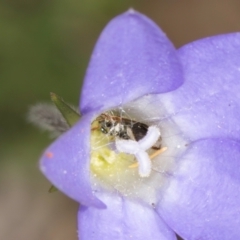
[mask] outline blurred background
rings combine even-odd
[[[46,133],[41,132],[26,122],[26,116],[29,106],[39,102],[49,102],[49,92],[53,91],[63,97],[66,101],[78,105],[80,88],[92,49],[102,29],[109,20],[131,7],[147,15],[160,25],[175,45],[179,47],[196,39],[212,35],[236,31],[240,31],[240,0],[131,0],[38,0],[0,0],[0,7],[0,240],[77,240],[76,216],[78,204],[58,192],[49,194],[48,189],[50,184],[38,170],[38,159],[42,151],[51,141]]]

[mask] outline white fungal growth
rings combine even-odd
[[[119,152],[122,152],[135,155],[136,159],[138,163],[138,171],[140,176],[143,177],[147,177],[149,176],[151,172],[151,168],[152,164],[149,156],[147,152],[146,151],[152,147],[158,140],[160,136],[160,129],[155,126],[150,126],[146,135],[140,140],[138,142],[133,140],[116,139],[116,147]]]

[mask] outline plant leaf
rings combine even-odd
[[[54,93],[50,93],[50,96],[52,101],[56,106],[63,116],[70,127],[72,127],[78,120],[79,122],[80,117],[81,117],[79,113],[66,103],[61,97]]]
[[[48,191],[50,193],[52,193],[58,191],[58,189],[53,185],[52,184]]]

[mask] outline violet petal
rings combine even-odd
[[[223,240],[236,239],[240,239],[240,231],[239,231],[240,217],[240,142],[229,139],[206,139],[191,144],[188,151],[179,159],[179,166],[170,181],[169,186],[163,194],[163,198],[158,207],[158,211],[161,216],[169,226],[185,239],[219,239]]]
[[[177,124],[186,137],[192,140],[196,140],[200,138],[217,137],[228,137],[240,139],[240,79],[240,63],[239,59],[240,53],[240,33],[223,35],[204,39],[191,43],[182,48],[178,51],[183,66],[185,78],[185,82],[180,88],[173,92],[168,93],[161,97],[161,100],[166,106],[168,113]]]
[[[137,202],[134,202],[120,196],[121,195],[111,193],[105,194],[101,193],[100,199],[108,206],[104,210],[91,207],[80,207],[78,218],[78,231],[79,239],[84,240],[94,240],[98,239],[105,240],[116,240],[131,239],[138,240],[147,239],[176,240],[175,234],[162,220],[157,214],[153,208],[145,206]]]
[[[80,110],[83,114],[96,109],[105,110],[112,107],[120,106],[143,95],[151,93],[161,93],[173,90],[180,86],[183,82],[181,64],[179,63],[177,53],[172,44],[166,36],[155,23],[145,16],[133,10],[129,11],[113,19],[106,27],[98,40],[92,55],[91,60],[86,75],[83,86],[80,104]]]
[[[41,159],[40,163],[40,167],[45,176],[60,190],[75,200],[85,205],[89,206],[104,207],[104,204],[93,195],[90,183],[90,171],[89,167],[90,151],[90,124],[93,118],[93,114],[86,114],[88,115],[82,116],[81,121],[75,125],[67,132],[58,138],[50,147],[46,149]]]

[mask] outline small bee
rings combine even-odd
[[[147,124],[132,120],[131,119],[111,114],[107,112],[102,114],[95,120],[97,120],[99,124],[99,128],[102,133],[107,134],[114,137],[118,137],[122,139],[129,140],[129,139],[137,141],[141,140],[147,133],[148,129],[149,126]],[[156,143],[152,148],[157,150],[161,148],[161,136],[158,141]]]

